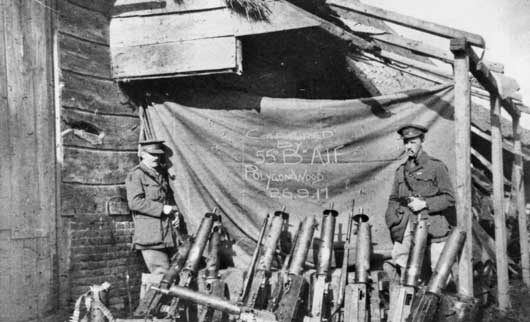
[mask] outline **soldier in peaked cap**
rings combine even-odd
[[[166,156],[163,141],[157,140],[145,140],[139,142],[139,150],[140,164],[130,171],[126,179],[126,185],[128,204],[134,218],[135,226],[133,241],[134,248],[141,251],[144,260],[150,272],[154,274],[164,274],[169,268],[171,255],[176,246],[175,234],[173,223],[179,220],[179,213],[174,201],[173,195],[168,183],[168,178],[164,160]]]
[[[443,162],[428,155],[423,149],[424,136],[428,131],[426,127],[415,124],[409,124],[400,128],[397,132],[402,138],[407,159],[397,168],[391,193],[389,199],[385,218],[393,243],[392,258],[394,263],[403,273],[406,266],[413,236],[411,223],[415,223],[420,212],[427,213],[427,223],[429,227],[428,243],[430,256],[425,257],[430,260],[431,268],[433,270],[441,253],[447,237],[452,228],[456,225],[456,218],[454,193],[447,168]]]

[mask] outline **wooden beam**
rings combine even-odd
[[[444,83],[453,82],[453,78],[451,76],[438,72],[434,72],[423,70],[418,69],[410,66],[404,67],[397,65],[391,65],[390,67],[420,78],[436,83],[440,84]],[[471,92],[472,96],[485,100],[489,100],[489,93],[481,88],[476,86],[472,82],[471,87]]]
[[[406,49],[408,49],[416,53],[417,53],[441,60],[442,61],[449,64],[453,64],[453,58],[450,52],[429,45],[420,41],[409,39],[398,35],[392,34],[385,34],[381,35],[369,35],[369,37],[383,42],[389,44]]]
[[[500,119],[500,99],[492,93],[490,100],[491,102],[491,118],[492,146],[491,155],[492,163],[493,203],[495,227],[495,240],[497,281],[498,303],[500,312],[505,311],[510,307],[510,303],[508,291],[509,287],[507,247],[507,239],[505,213],[503,204],[504,198],[503,171],[502,134]]]
[[[472,74],[487,91],[491,93],[495,93],[498,97],[499,91],[499,86],[495,77],[487,65],[481,62],[481,60],[472,48],[468,48],[470,60],[470,70]],[[510,98],[500,99],[501,105],[505,109],[511,114],[516,114],[522,112],[522,111],[514,108],[510,101]]]
[[[353,11],[364,15],[381,19],[407,27],[449,39],[460,38],[465,37],[470,44],[481,48],[485,48],[485,41],[480,35],[453,28],[405,15],[375,7],[363,4],[357,1],[353,2],[348,0],[327,0],[326,3],[332,6],[336,6],[344,9]]]
[[[438,59],[451,65],[453,61],[453,56],[450,51],[441,49],[423,42],[407,38],[402,36],[382,29],[378,29],[358,22],[348,17],[340,17],[341,21],[352,30],[353,33],[360,34],[375,40],[398,47],[410,50],[416,53]]]
[[[491,142],[491,136],[485,133],[478,128],[472,125],[471,132],[481,137],[486,140]],[[504,140],[503,141],[503,149],[515,155],[516,153],[514,146],[511,142]],[[521,151],[521,155],[526,161],[530,161],[530,156],[522,152]]]
[[[351,29],[352,32],[356,34],[361,34],[372,39],[394,46],[409,50],[417,54],[437,59],[449,64],[453,65],[453,56],[451,52],[423,42],[405,37],[388,31],[363,24],[350,18],[343,17],[339,17],[342,22]],[[500,63],[483,60],[483,63],[493,72],[501,74],[504,74],[504,65]]]
[[[448,64],[453,65],[454,61],[451,52],[428,44],[421,41],[411,39],[395,34],[377,34],[375,35],[367,35],[371,38],[401,48],[410,50],[415,53],[437,59]],[[497,62],[483,61],[481,62],[493,72],[503,74],[504,72],[504,65]]]
[[[471,148],[471,155],[475,157],[478,161],[492,173],[492,164],[479,152],[473,148]],[[505,177],[503,177],[504,179],[504,184],[507,185],[511,185],[512,182]]]
[[[405,62],[397,62],[400,64],[389,65],[389,67],[429,81],[440,84],[445,83],[453,82],[453,77],[448,74],[446,74],[442,71],[434,68],[428,70],[417,68],[413,66],[402,66]],[[489,93],[476,85],[475,86],[472,82],[471,87],[471,95],[482,99],[489,100]]]
[[[475,52],[475,51],[469,48],[470,64],[470,71],[473,75],[487,91],[491,92],[498,93],[497,83],[495,79],[489,69],[486,65],[481,63],[480,58]]]
[[[309,17],[314,19],[320,22],[320,28],[332,35],[347,42],[356,47],[362,50],[371,51],[378,48],[377,45],[371,42],[367,41],[362,38],[357,36],[341,27],[338,26],[309,12],[303,9],[288,2],[285,2],[286,4],[291,6],[296,7],[299,12],[303,12],[305,14]]]
[[[299,10],[320,22],[320,27],[329,33],[338,38],[348,42],[352,45],[364,51],[380,57],[416,68],[420,70],[429,72],[442,77],[450,77],[444,72],[436,68],[432,65],[412,59],[381,49],[378,45],[373,42],[367,41],[340,27],[330,22],[312,14],[302,9]],[[510,114],[520,112],[530,114],[530,107],[526,106],[518,101],[512,106],[509,99],[504,99],[502,104]],[[490,71],[504,72],[504,65],[493,62],[484,62],[480,63],[478,56],[472,52],[474,58],[475,66],[479,66],[483,69],[485,68]],[[422,49],[426,54],[430,50],[424,46]],[[399,42],[404,44],[407,39],[403,37]],[[445,57],[441,52],[436,55]],[[480,91],[482,88],[474,87]],[[396,47],[398,42],[396,39],[395,43]],[[479,81],[482,86],[485,86]],[[431,54],[435,55],[432,51]],[[413,48],[407,48],[413,50]]]
[[[388,52],[383,52],[380,56],[397,62],[401,64],[407,65],[406,69],[400,66],[390,66],[402,71],[407,72],[415,76],[436,82],[438,83],[452,81],[452,77],[433,66],[432,67],[427,64],[412,60],[396,54]],[[507,99],[501,101],[503,105],[513,104],[514,108],[509,109],[516,113],[521,113],[530,114],[530,108],[519,101],[514,99]],[[475,84],[472,82],[477,80],[472,78],[471,91],[473,96],[487,100],[489,100],[489,92],[480,87],[479,84]],[[407,68],[415,69],[413,70],[407,70]]]
[[[513,122],[512,121],[514,140],[514,159],[512,168],[513,174],[513,184],[516,202],[516,206],[518,218],[519,234],[521,258],[522,277],[523,281],[527,287],[530,287],[530,258],[529,235],[527,225],[527,220],[526,207],[523,163],[521,143],[520,138],[521,134],[520,119],[519,115],[512,116]]]
[[[445,77],[449,77],[443,71],[435,66],[435,65],[422,62],[409,58],[403,56],[389,51],[381,50],[373,53],[376,57],[378,56],[382,58],[410,66],[411,66],[420,70],[427,71],[437,75],[444,75]]]
[[[461,296],[469,298],[473,297],[472,239],[472,209],[471,200],[472,196],[471,189],[471,142],[470,138],[471,118],[471,99],[469,73],[469,59],[467,49],[468,45],[465,40],[451,40],[451,46],[450,48],[454,55],[454,69],[455,91],[454,99],[455,136],[456,176],[456,207],[458,224],[466,233],[466,239],[460,259],[459,266],[458,291]]]
[[[452,77],[448,75],[443,71],[437,68],[433,65],[428,64],[396,54],[395,53],[383,50],[379,50],[371,53],[376,57],[380,57],[386,59],[423,71],[428,72],[437,76],[445,78],[451,81]],[[530,108],[517,100],[509,99],[502,99],[502,105],[510,114],[517,113],[523,113],[530,114]],[[472,85],[472,89],[475,94],[481,94],[484,96],[489,95],[489,93],[481,88],[476,85]],[[485,86],[481,81],[477,79],[480,85]],[[510,101],[514,101],[513,107]]]

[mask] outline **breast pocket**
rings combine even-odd
[[[421,196],[426,197],[433,196],[438,194],[439,190],[434,173],[426,171],[425,172],[417,173],[413,175],[415,184],[414,187],[415,192]]]
[[[152,184],[147,183],[143,185],[144,190],[146,199],[156,201],[161,201],[162,197],[161,189],[160,185]]]

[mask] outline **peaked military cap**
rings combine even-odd
[[[160,140],[141,140],[139,142],[141,150],[151,154],[161,154],[165,153],[164,149],[163,144],[166,141]]]
[[[398,129],[397,133],[399,133],[403,139],[408,139],[417,137],[427,132],[429,130],[425,127],[420,125],[414,124],[408,124]]]

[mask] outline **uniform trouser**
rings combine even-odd
[[[413,231],[411,222],[409,221],[406,228],[402,242],[394,242],[392,253],[392,259],[394,264],[401,266],[401,271],[404,272],[407,265],[407,263],[413,238]],[[445,240],[440,242],[430,242],[428,245],[428,249],[429,257],[430,261],[431,271],[434,272],[436,265],[445,244]]]
[[[168,271],[170,263],[169,257],[167,249],[141,249],[142,256],[146,265],[148,269],[151,274],[159,274],[163,275]]]

